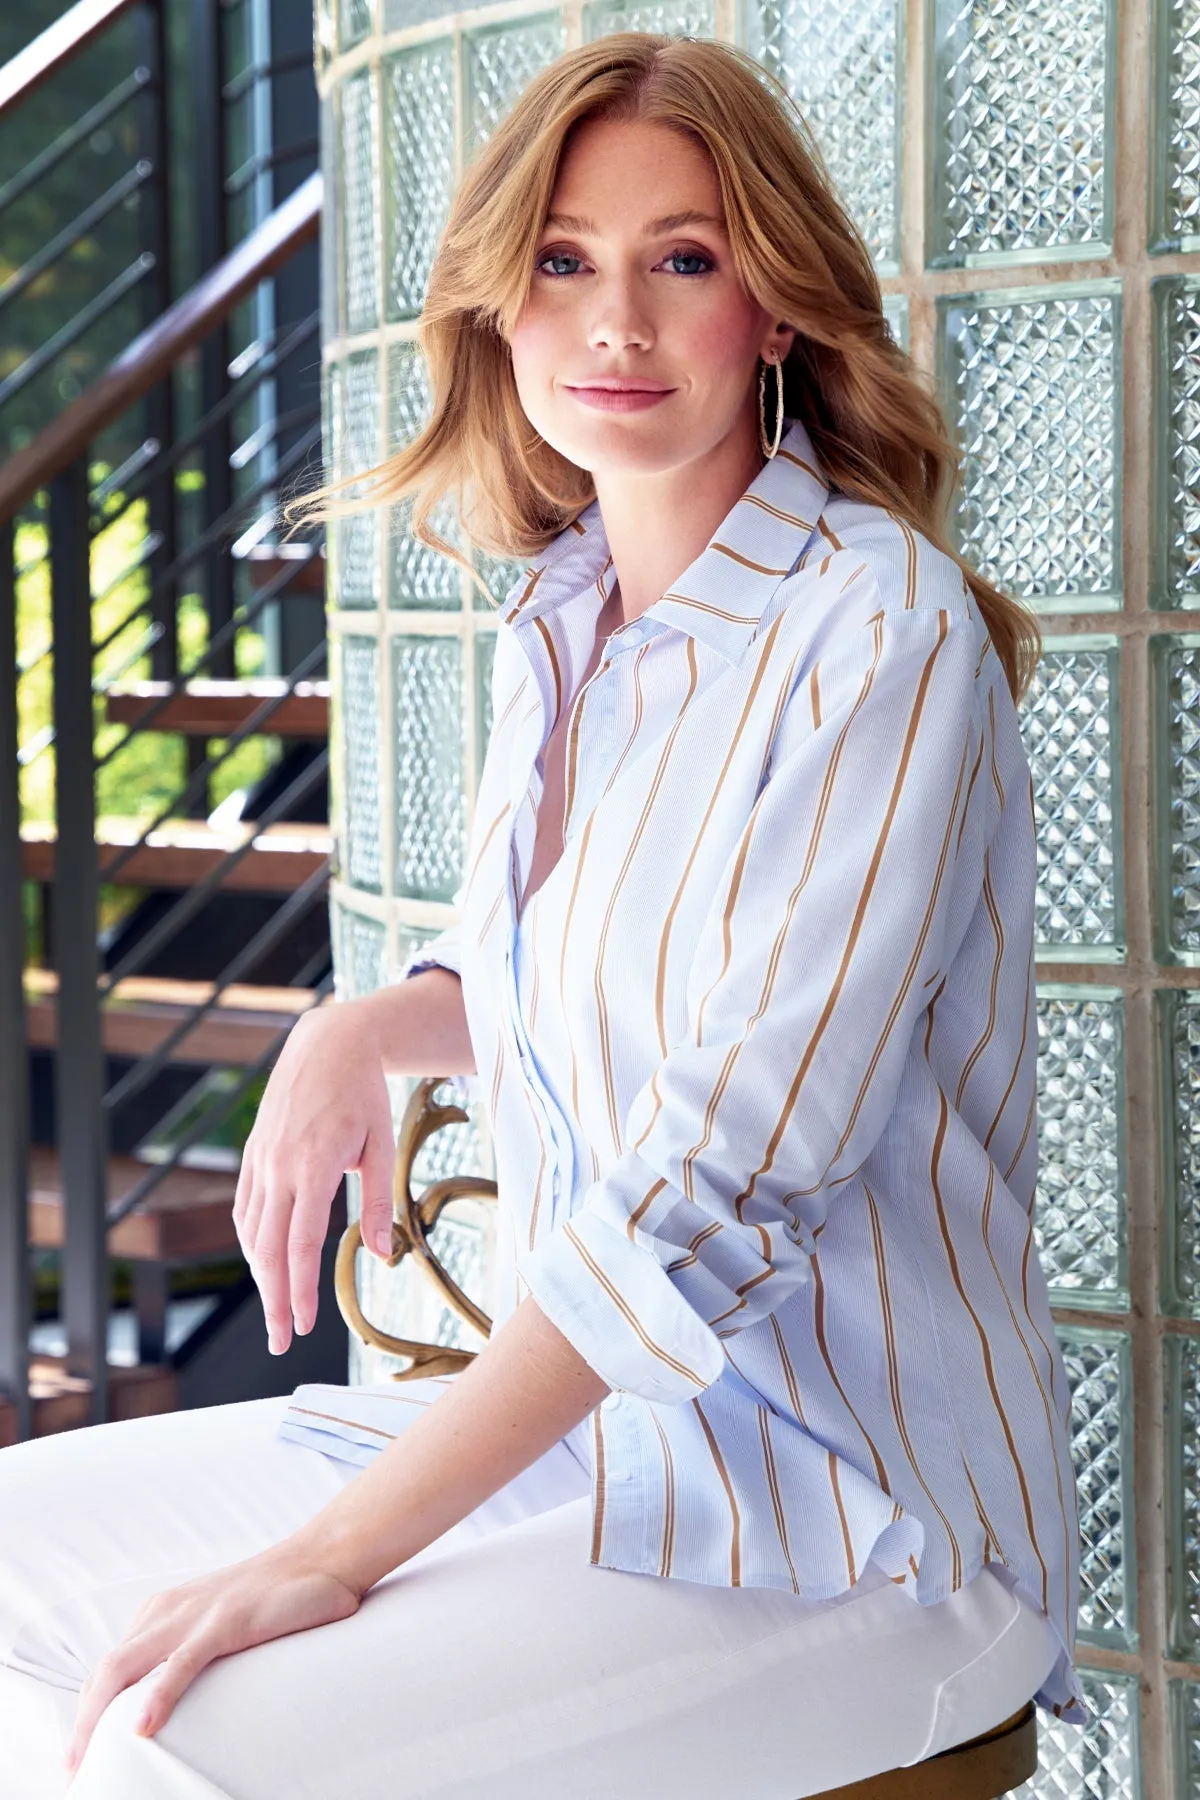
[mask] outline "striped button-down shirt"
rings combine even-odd
[[[827,487],[798,420],[690,566],[644,614],[612,632],[587,683],[598,615],[617,579],[597,500],[530,563],[501,611],[493,674],[494,723],[481,778],[458,924],[410,957],[405,975],[433,962],[458,970],[495,1159],[500,1208],[494,1327],[529,1293],[613,1391],[592,1416],[592,1564],[716,1584],[768,1585],[822,1599],[846,1591],[870,1557],[923,1604],[939,1601],[989,1563],[1054,1625],[1063,1653],[1036,1699],[1068,1721],[1087,1717],[1072,1661],[1080,1559],[1067,1384],[1031,1226],[1037,1156],[1033,934],[1035,843],[1030,772],[1004,671],[958,565],[892,514]],[[524,906],[549,735],[567,709],[563,854]]]

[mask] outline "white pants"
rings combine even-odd
[[[565,1440],[466,1519],[375,1587],[353,1617],[225,1657],[200,1674],[155,1739],[136,1737],[133,1726],[154,1674],[116,1699],[102,1717],[70,1789],[71,1800],[592,1800],[792,1800],[925,1757],[988,1728],[1023,1705],[1053,1666],[1058,1646],[1044,1617],[1016,1600],[988,1568],[943,1603],[923,1608],[873,1567],[847,1596],[816,1603],[779,1590],[712,1586],[590,1566],[590,1477]],[[52,1800],[69,1788],[62,1762],[83,1677],[122,1635],[145,1596],[251,1554],[294,1531],[357,1474],[357,1469],[274,1435],[285,1401],[272,1399],[120,1422],[0,1450],[0,1793],[4,1800]],[[433,1404],[445,1383],[415,1381],[404,1392]]]

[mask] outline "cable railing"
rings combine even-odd
[[[106,1416],[109,1232],[153,1199],[260,1084],[301,1010],[323,1003],[331,989],[327,934],[314,946],[297,928],[326,906],[331,860],[328,826],[301,822],[327,816],[328,747],[285,728],[301,698],[326,691],[323,611],[313,592],[324,551],[319,530],[276,542],[280,501],[321,468],[316,311],[280,320],[229,354],[228,325],[318,235],[321,177],[312,176],[176,303],[161,310],[93,383],[0,467],[0,707],[11,750],[0,786],[0,1147],[0,1385],[18,1401],[18,1432],[27,1431],[27,1240],[28,1105],[22,967],[25,881],[43,894],[47,953],[39,992],[52,996],[62,1227],[61,1293],[69,1372],[91,1383],[93,1419]],[[223,1084],[202,1091],[197,1109],[121,1192],[108,1193],[109,1153],[125,1117],[141,1117],[168,1072],[214,1022],[229,1034],[227,999],[300,940],[284,983],[296,1001],[270,1011]],[[200,986],[183,984],[143,1053],[108,1070],[108,1018],[124,1019],[133,993],[145,1010],[160,968],[197,940],[211,908],[253,887],[272,856],[269,917],[254,917]],[[314,638],[278,627],[270,641],[293,645],[263,694],[248,680],[238,716],[218,730],[177,723],[213,675],[224,681],[263,662],[266,623],[299,604]],[[217,341],[223,353],[217,395],[177,432],[170,385],[184,358],[206,358]],[[29,292],[69,242],[76,219],[0,290],[0,311]],[[50,712],[16,734],[22,693],[31,681],[51,689]],[[48,591],[47,618],[18,644],[19,597]],[[20,785],[36,780],[53,798],[53,816],[22,820]],[[127,818],[108,820],[99,807],[104,793],[137,791],[146,790]],[[98,930],[101,896],[127,896],[102,944]],[[206,578],[219,561],[226,601],[214,606]],[[141,72],[124,85],[124,104],[145,88]],[[280,405],[276,384],[290,370],[290,400]],[[296,369],[309,370],[310,397],[297,390]],[[151,417],[145,403],[155,391],[168,397]],[[207,823],[222,790],[221,828]],[[157,889],[149,869],[169,869]]]

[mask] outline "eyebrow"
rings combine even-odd
[[[650,236],[681,229],[691,224],[710,224],[724,230],[724,222],[721,218],[693,209],[685,209],[648,221],[643,229],[643,235]],[[545,227],[552,226],[585,234],[597,235],[597,228],[594,222],[584,216],[552,212],[546,216]]]

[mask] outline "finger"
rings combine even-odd
[[[253,1262],[265,1199],[265,1185],[260,1173],[256,1170],[247,1200],[245,1212],[238,1228],[238,1235],[243,1254],[248,1264]]]
[[[162,1667],[162,1675],[153,1686],[137,1722],[136,1731],[143,1736],[153,1736],[167,1720],[183,1694],[201,1672],[215,1659],[219,1652],[213,1639],[201,1633],[188,1639],[167,1658]]]
[[[101,1660],[81,1689],[75,1722],[66,1758],[67,1768],[74,1769],[82,1759],[99,1718],[114,1698],[153,1669],[162,1658],[164,1647],[160,1633],[146,1633],[126,1640]]]
[[[241,1228],[247,1212],[254,1185],[254,1174],[255,1152],[253,1130],[243,1146],[242,1157],[237,1180],[233,1210],[234,1222],[241,1240]]]
[[[292,1210],[288,1239],[288,1263],[292,1314],[297,1332],[305,1335],[312,1329],[317,1313],[321,1257],[328,1226],[332,1195],[328,1190],[309,1188],[299,1192]]]
[[[251,1268],[261,1295],[271,1354],[283,1354],[291,1342],[292,1322],[287,1253],[288,1236],[294,1201],[294,1192],[277,1177],[267,1191],[258,1228]]]
[[[392,1241],[393,1199],[392,1195],[395,1143],[389,1116],[374,1119],[368,1129],[358,1169],[362,1194],[360,1228],[364,1243],[384,1260],[391,1255]]]

